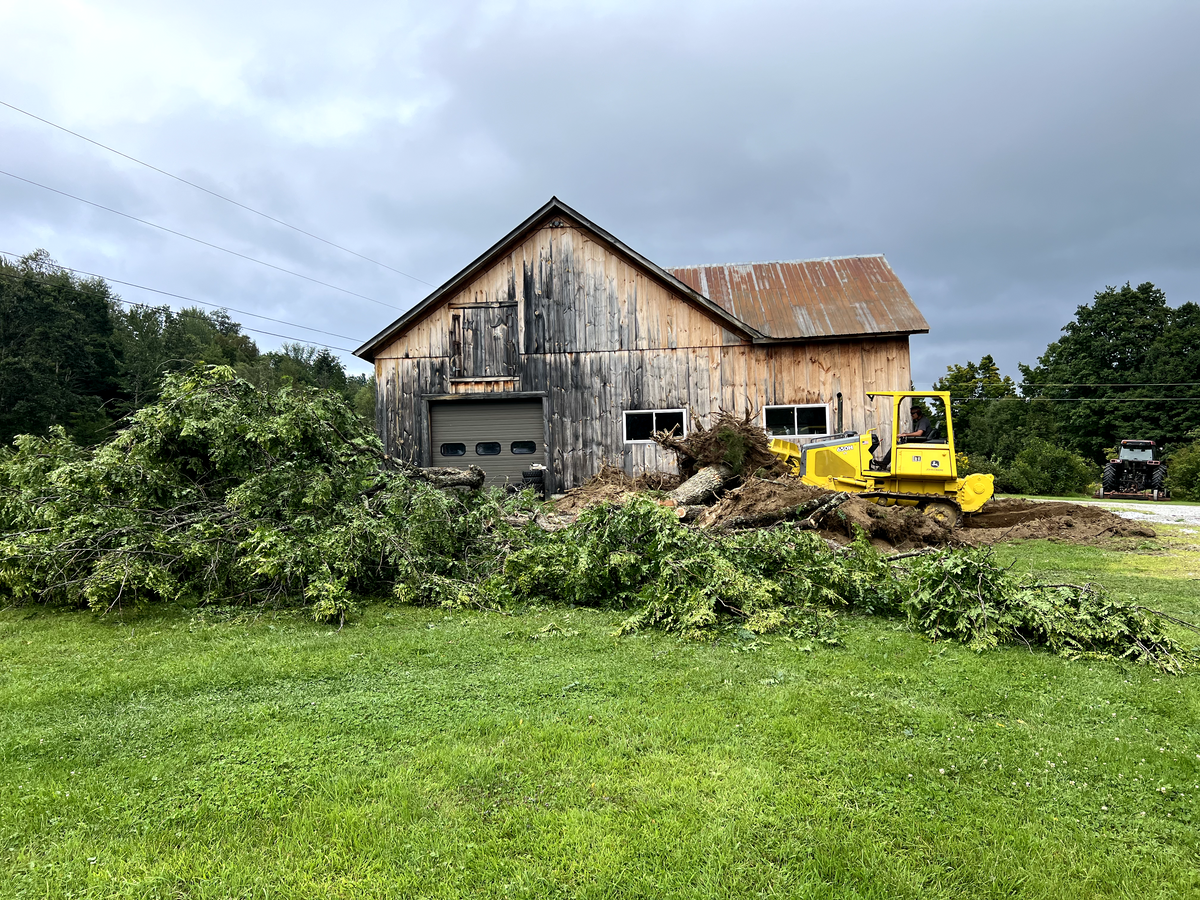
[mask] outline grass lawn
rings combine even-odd
[[[615,639],[616,615],[583,610],[529,610],[514,616],[377,606],[337,633],[285,612],[241,621],[179,608],[119,618],[20,610],[0,612],[0,897],[879,897],[1196,897],[1200,891],[1200,682],[1110,662],[1076,662],[1013,648],[981,655],[912,634],[899,621],[850,619],[842,648],[812,647],[781,639],[696,645],[657,633]],[[1034,542],[998,549],[1004,561],[1064,580],[1097,580],[1177,615],[1200,620],[1200,550],[1177,530],[1118,552]]]

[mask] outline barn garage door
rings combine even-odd
[[[499,486],[509,482],[521,483],[521,472],[535,463],[545,465],[543,402],[539,400],[482,401],[461,401],[434,403],[430,405],[432,465],[464,468],[472,464],[480,466],[487,473],[486,485]]]

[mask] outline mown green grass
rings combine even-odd
[[[1112,662],[1079,662],[1013,648],[980,655],[913,635],[898,621],[851,618],[839,649],[775,639],[695,644],[657,633],[613,638],[617,615],[582,610],[529,610],[514,616],[378,606],[338,633],[286,613],[241,620],[179,609],[118,619],[80,613],[0,612],[0,897],[1185,897],[1200,894],[1200,695],[1195,677],[1174,678]],[[1169,538],[1121,552],[1034,542],[999,549],[1001,558],[1032,570],[1138,588],[1150,603],[1198,618],[1200,599],[1181,574],[1195,548]]]
[[[1195,529],[1154,523],[1156,538],[1120,539],[1106,542],[1104,546],[1077,545],[1047,541],[1032,541],[997,545],[997,557],[1017,570],[1035,575],[1041,581],[1076,583],[1098,581],[1124,599],[1135,599],[1150,607],[1200,624],[1200,536]]]

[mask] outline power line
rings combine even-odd
[[[1198,388],[1200,382],[1032,382],[1020,385],[1026,388]]]
[[[68,267],[55,263],[55,267],[75,274],[84,275],[169,297],[218,309],[224,310],[310,331],[316,333],[363,343],[361,339],[346,335],[334,333],[304,325],[237,309],[223,304],[218,304],[118,279],[108,276]],[[18,260],[22,258],[12,252],[0,250],[0,256],[7,256]]]
[[[237,251],[203,240],[132,215],[48,186],[0,169],[0,174],[109,212],[200,244],[308,281],[343,293],[364,299],[376,304],[397,310],[401,308],[335,285],[311,277],[241,253]]]
[[[324,238],[235,200],[104,144],[4,101],[0,100],[0,104],[13,110],[94,145],[224,201],[349,254],[431,287],[437,287],[417,277]]]
[[[306,345],[322,347],[328,349],[353,353],[350,349],[267,331],[248,327],[238,323],[239,329],[256,334],[281,338]],[[163,309],[148,304],[123,299],[118,297],[115,301],[126,305],[152,311]],[[185,310],[173,311],[175,315],[203,320],[205,318],[194,313],[189,313]]]
[[[1099,403],[1135,401],[1144,402],[1173,401],[1200,401],[1200,396],[1184,397],[1046,397],[1037,396],[1029,397],[1010,395],[1005,397],[982,398],[970,397],[951,397],[951,402],[977,402],[982,401],[993,402],[1006,399],[1013,399],[1025,401],[1068,402],[1087,403]]]
[[[328,349],[354,353],[350,348],[345,348],[305,339],[247,327],[237,323],[239,328],[247,332],[281,338],[310,346],[316,346]],[[111,297],[116,302],[149,310],[160,310],[164,308],[116,297]],[[15,282],[19,282],[29,274],[22,276],[0,271],[0,276]],[[205,317],[183,310],[173,311],[175,315],[200,319]],[[71,283],[70,288],[80,294],[85,292],[77,286]],[[39,279],[43,283],[49,283],[44,279]]]

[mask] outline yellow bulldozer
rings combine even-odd
[[[852,492],[881,504],[917,506],[934,519],[953,525],[962,514],[977,511],[993,494],[993,476],[981,474],[958,475],[948,392],[898,392],[868,392],[867,398],[890,397],[891,412],[890,449],[881,459],[874,456],[881,443],[874,429],[861,434],[851,431],[820,437],[801,445],[778,437],[771,441],[771,451],[786,461],[793,475],[810,484],[833,491]],[[941,408],[933,424],[927,420],[912,433],[901,431],[906,406],[913,415],[914,424],[925,417],[919,403],[932,401]]]

